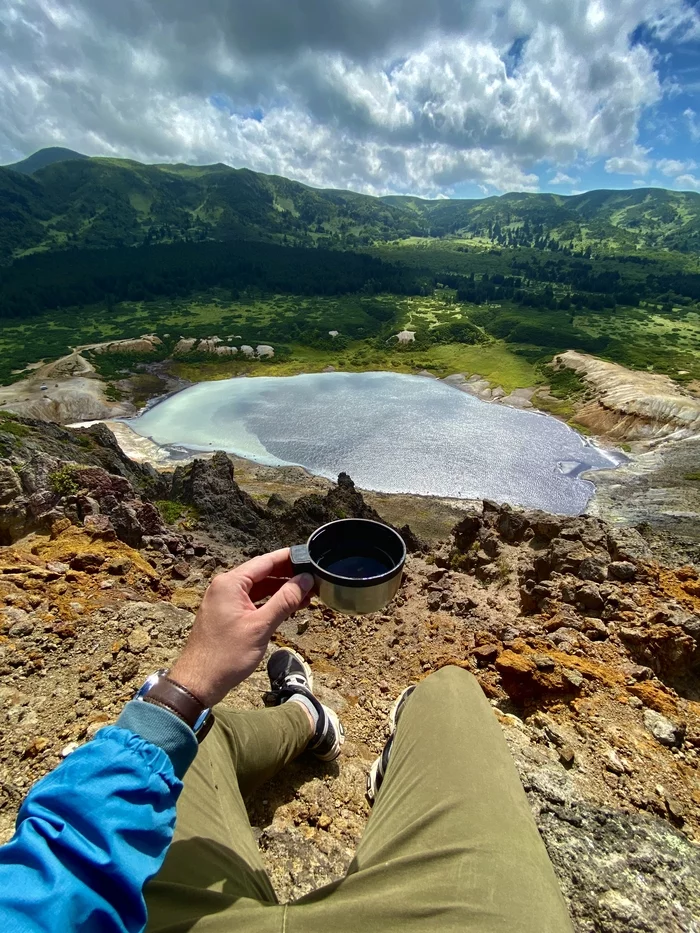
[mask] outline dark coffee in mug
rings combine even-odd
[[[352,555],[329,562],[327,568],[330,572],[347,578],[364,579],[379,576],[388,570],[391,565],[370,554],[364,555]]]
[[[322,526],[311,535],[306,545],[292,547],[290,553],[296,572],[309,572],[314,575],[317,592],[322,601],[332,608],[352,614],[363,614],[377,611],[385,606],[395,594],[399,587],[406,555],[405,542],[395,530],[381,523],[363,519],[344,519]]]

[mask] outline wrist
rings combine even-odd
[[[192,668],[180,658],[168,672],[168,678],[181,686],[195,697],[204,707],[212,707],[222,699],[224,695],[211,682],[206,676]]]

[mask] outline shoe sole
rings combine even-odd
[[[396,718],[398,710],[407,693],[414,690],[416,685],[410,685],[403,690],[392,706],[389,715],[390,736],[396,732],[397,724]]]
[[[373,763],[367,776],[366,789],[366,793],[370,804],[374,804],[378,791],[378,787],[377,783],[382,759],[382,754]],[[392,706],[388,718],[390,733],[387,741],[395,736],[397,725],[397,713],[406,694],[415,689],[415,685],[410,685],[403,690]]]
[[[374,803],[378,792],[377,781],[379,768],[381,764],[381,756],[375,760],[372,765],[366,781],[366,794],[370,804]]]

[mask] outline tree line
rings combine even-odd
[[[123,301],[147,301],[164,297],[182,297],[214,287],[230,289],[232,299],[251,289],[263,293],[282,293],[323,296],[357,293],[389,292],[404,295],[420,294],[425,287],[425,276],[413,270],[361,253],[287,247],[257,242],[236,241],[224,243],[184,243],[104,250],[75,249],[61,252],[37,254],[18,260],[11,266],[0,270],[0,318],[27,318],[58,309],[104,303],[108,306]]]

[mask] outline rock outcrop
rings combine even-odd
[[[448,663],[473,671],[490,701],[506,736],[579,933],[689,933],[700,914],[700,703],[700,578],[695,567],[658,564],[646,536],[590,516],[562,517],[487,503],[463,515],[449,540],[429,551],[402,529],[411,550],[401,591],[386,611],[358,619],[344,617],[315,602],[282,625],[275,640],[301,650],[312,665],[320,698],[340,711],[348,736],[338,771],[322,773],[302,757],[248,804],[262,855],[281,900],[342,876],[369,817],[363,790],[367,768],[384,743],[386,714],[400,689]],[[269,547],[300,542],[322,522],[355,515],[380,520],[345,474],[327,495],[302,496],[291,504],[276,494],[263,504],[238,486],[230,459],[223,454],[180,468],[169,478],[127,461],[103,426],[77,432],[21,420],[0,437],[0,645],[0,839],[9,838],[17,809],[30,784],[111,720],[147,674],[174,661],[208,582],[217,571]],[[259,707],[267,679],[262,669],[225,701],[232,708]]]
[[[346,473],[339,476],[338,484],[324,496],[316,494],[299,497],[292,506],[276,495],[264,507],[240,488],[235,479],[233,462],[224,452],[217,452],[210,460],[199,460],[178,469],[173,474],[170,494],[172,498],[196,509],[200,525],[217,540],[242,547],[251,555],[294,544],[303,543],[316,528],[328,522],[344,518],[364,518],[382,522],[381,516],[366,504]],[[417,552],[423,545],[406,525],[401,531],[410,550]]]
[[[125,339],[101,344],[94,346],[94,352],[99,354],[126,353],[146,354],[155,352],[158,347],[162,345],[162,340],[156,335],[150,334],[148,335],[143,335],[139,338]]]
[[[248,345],[243,345],[239,348],[229,343],[224,343],[222,338],[215,336],[206,338],[190,338],[180,337],[173,350],[173,356],[177,357],[191,353],[206,354],[217,356],[235,356],[240,352],[244,357],[263,359],[274,357],[274,348],[269,345],[261,344],[254,348]]]

